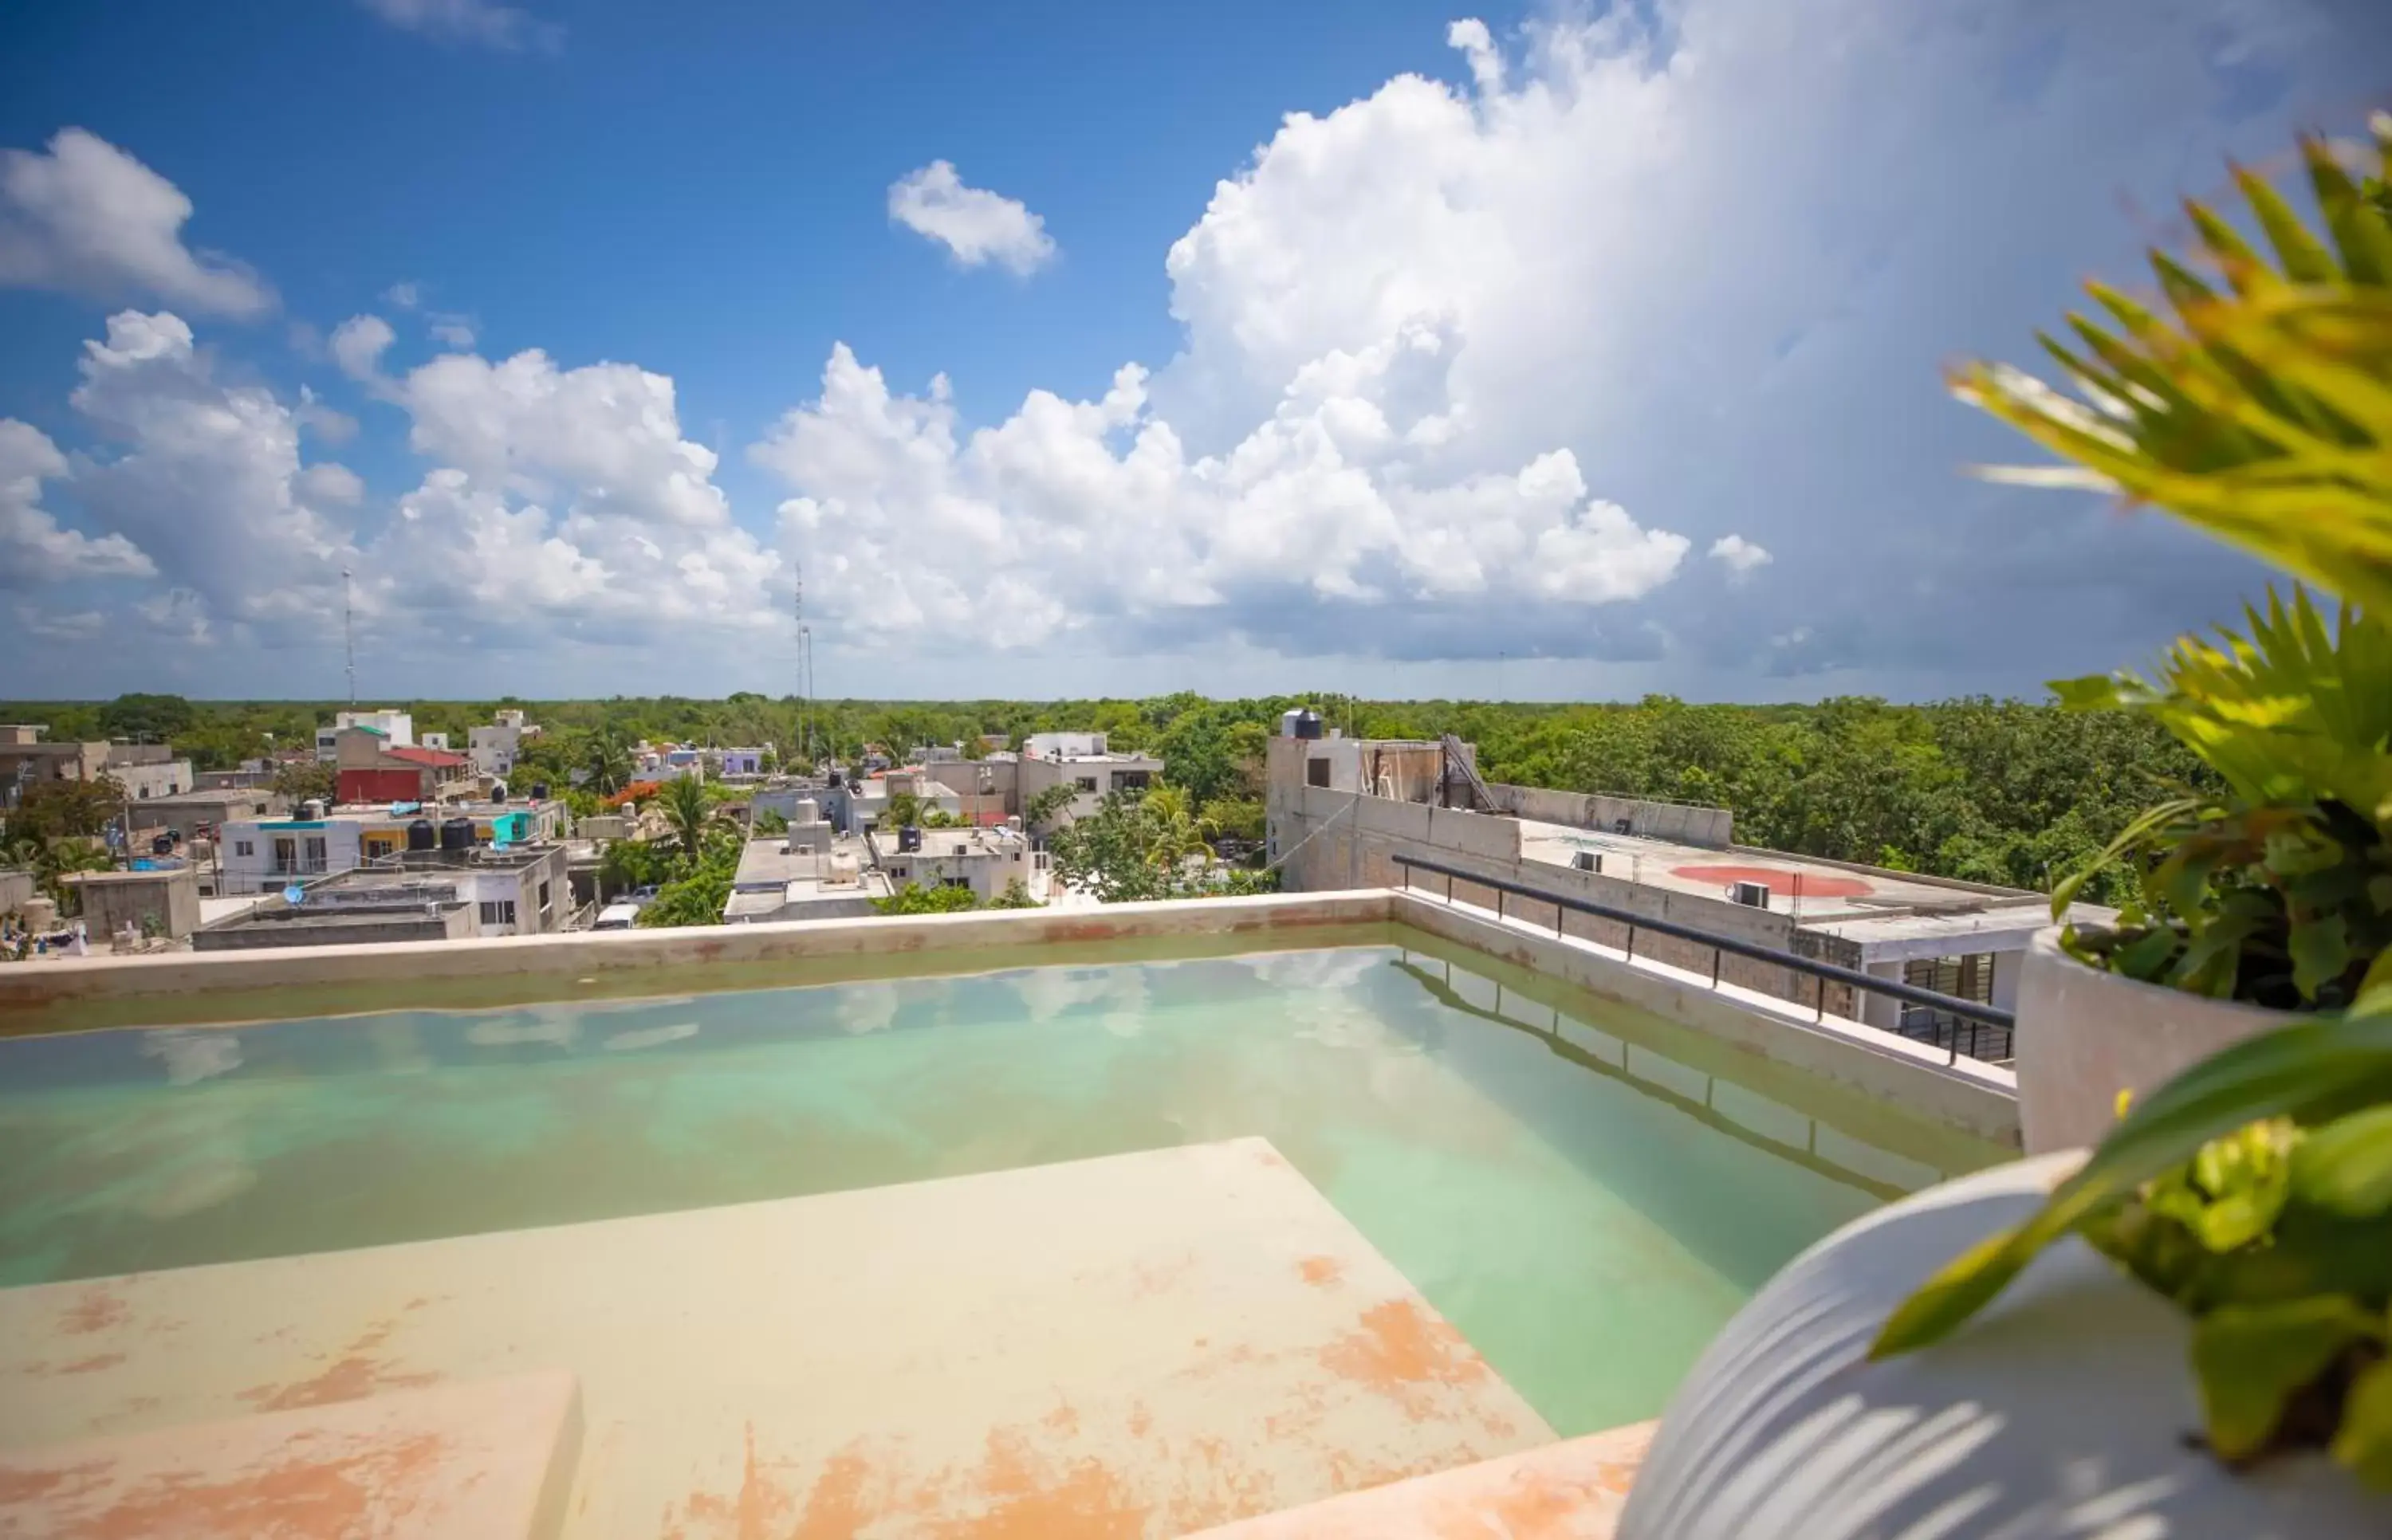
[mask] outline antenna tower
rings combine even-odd
[[[354,709],[358,704],[354,639],[353,589],[351,570],[345,564],[342,570],[344,584],[344,623],[347,692],[349,704]]]

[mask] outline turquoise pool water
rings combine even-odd
[[[1476,954],[1387,945],[462,1012],[394,1012],[225,1028],[126,1029],[0,1042],[0,1284],[14,1285],[810,1194],[1259,1133],[1269,1138],[1565,1434],[1652,1416],[1718,1326],[1769,1275],[1814,1238],[1892,1195],[1998,1158],[1993,1146],[1910,1122],[1649,1020],[1631,1018]]]

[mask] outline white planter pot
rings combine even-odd
[[[1862,1540],[1866,1537],[2102,1537],[2116,1540],[2382,1540],[2392,1534],[2392,1495],[2371,1493],[2320,1454],[2286,1457],[2237,1475],[2187,1442],[2201,1426],[2182,1315],[2073,1237],[2049,1249],[1978,1317],[1936,1347],[1877,1364],[1866,1349],[1890,1313],[1918,1284],[1971,1243],[2023,1217],[2079,1158],[2073,1152],[1995,1169],[1918,1194],[1853,1223],[1790,1263],[1722,1330],[1676,1396],[1632,1490],[1618,1540]]]
[[[2119,1091],[2150,1092],[2219,1048],[2300,1017],[2291,1014],[2184,993],[2090,967],[2062,951],[2056,925],[2034,935],[2021,972],[2014,1051],[2023,1147],[2029,1156],[2094,1145],[2112,1127]]]

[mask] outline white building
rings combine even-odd
[[[187,759],[119,764],[112,757],[106,773],[121,784],[128,800],[140,801],[178,796],[194,789],[195,778],[191,763]]]
[[[538,736],[542,729],[526,721],[523,710],[506,709],[496,712],[493,723],[470,729],[468,751],[477,773],[500,779],[512,774],[525,741]]]
[[[1056,822],[1069,822],[1096,813],[1103,796],[1123,792],[1143,792],[1159,780],[1164,768],[1162,758],[1143,754],[1112,752],[1104,732],[1036,733],[1026,740],[1019,763],[1017,806],[1024,809],[1042,793],[1058,783],[1071,783],[1077,793]]]
[[[874,836],[882,867],[893,887],[900,889],[910,884],[926,888],[966,887],[983,904],[994,901],[1017,882],[1034,895],[1043,892],[1046,856],[1034,851],[1019,828],[1000,828],[922,829],[899,837],[884,832]],[[901,846],[918,835],[918,848],[907,850]]]
[[[413,746],[415,743],[411,713],[395,708],[378,708],[370,711],[344,711],[337,713],[332,723],[319,726],[316,734],[316,754],[319,760],[331,762],[338,758],[338,733],[352,727],[368,727],[381,732],[392,746]]]
[[[349,872],[370,861],[395,856],[406,849],[410,827],[421,819],[437,826],[455,819],[471,820],[477,847],[503,840],[512,847],[553,842],[562,835],[561,805],[456,803],[421,809],[384,807],[331,809],[318,817],[226,819],[215,832],[217,897],[278,892],[287,886]]]

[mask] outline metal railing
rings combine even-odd
[[[1824,1019],[1826,984],[1835,983],[1930,1009],[1955,1019],[1952,1031],[1925,1040],[1947,1050],[1947,1064],[1955,1064],[1963,1052],[1972,1058],[1999,1062],[2011,1058],[2015,1023],[2013,1013],[1986,1003],[1943,993],[1696,927],[1653,917],[1399,851],[1392,859],[1405,873],[1404,888],[1410,892],[1415,869],[1445,877],[1445,901],[1451,903],[1456,881],[1495,891],[1497,919],[1508,921],[1507,897],[1526,899],[1554,907],[1554,935],[1563,936],[1566,913],[1580,913],[1627,926],[1626,954],[1633,960],[1637,933],[1641,930],[1708,947],[1712,951],[1711,987],[1719,988],[1722,958],[1730,953],[1808,976],[1819,983],[1814,997],[1814,1020]]]

